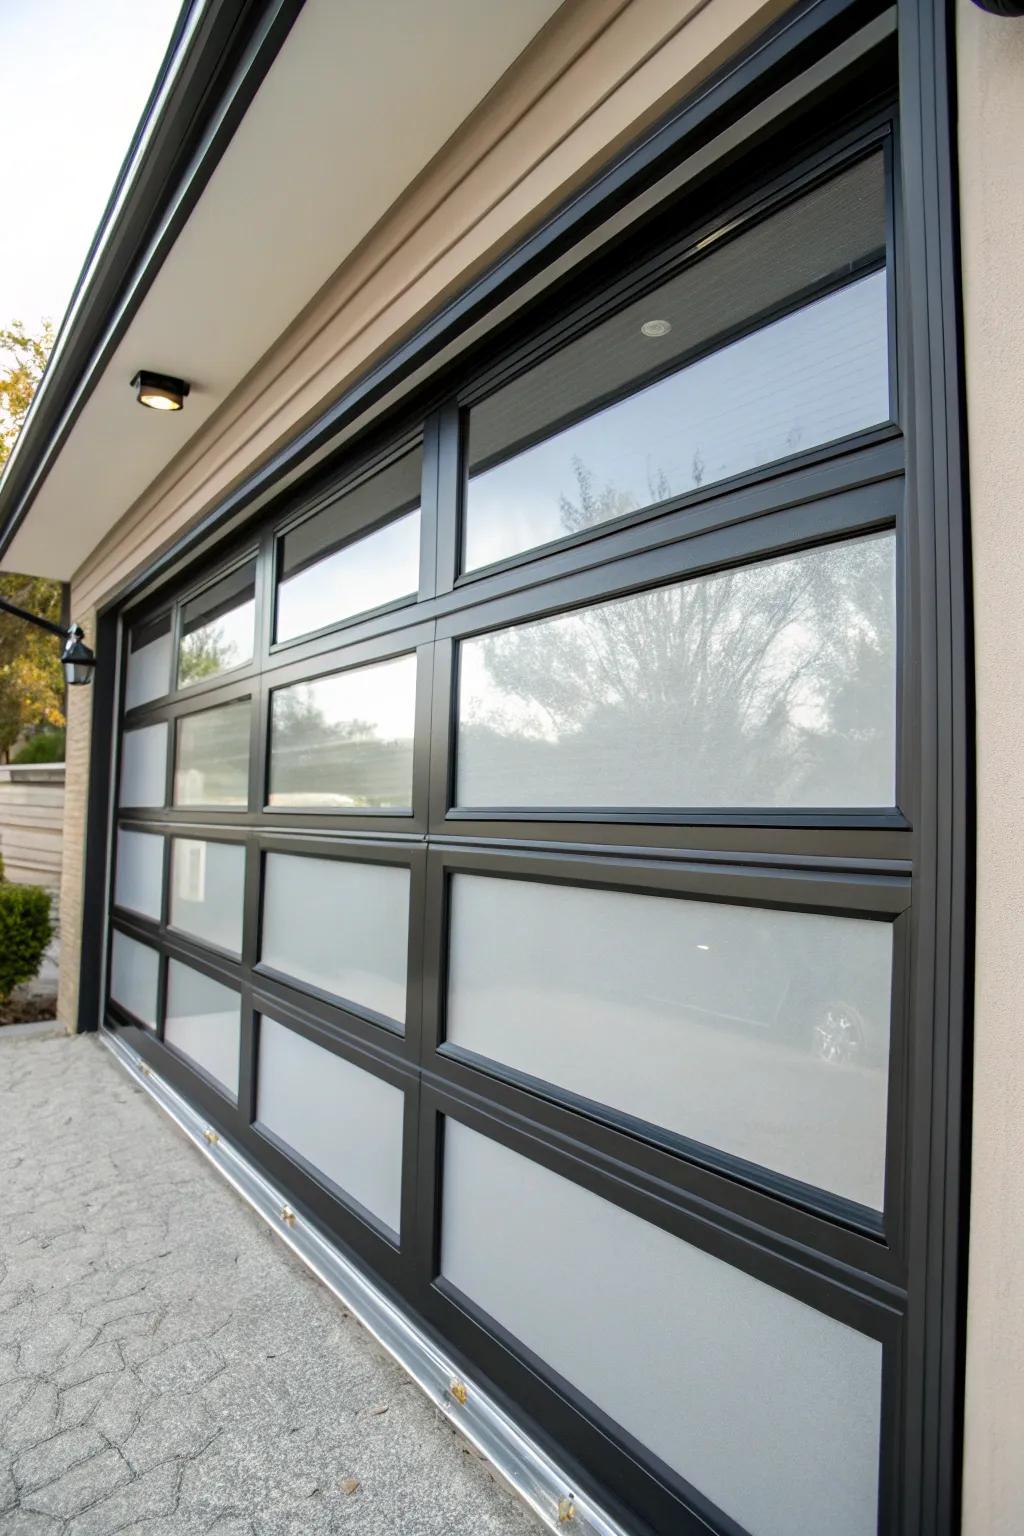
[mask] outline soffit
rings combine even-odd
[[[558,0],[434,0],[430,7],[414,0],[307,0],[288,38],[77,421],[2,562],[4,568],[68,579],[100,540],[243,379],[504,73],[558,7]],[[141,409],[129,384],[139,367],[183,377],[193,386],[184,411],[171,415]]]

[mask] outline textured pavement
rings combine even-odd
[[[365,1331],[264,1226],[92,1037],[11,1036],[0,1029],[0,1536],[193,1536],[328,1536],[336,1531],[367,1536],[535,1536],[541,1528]]]

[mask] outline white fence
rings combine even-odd
[[[0,767],[0,848],[7,880],[39,885],[56,894],[60,883],[65,782],[65,767],[63,763]]]

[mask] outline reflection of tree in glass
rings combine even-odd
[[[271,759],[271,804],[328,804],[350,807],[407,806],[410,802],[412,739],[385,739],[380,735],[378,721],[327,714],[318,698],[316,684],[280,689],[273,696]]]
[[[221,635],[212,626],[206,626],[182,637],[179,656],[179,682],[185,685],[214,676],[239,664],[240,659],[237,644]]]
[[[874,537],[702,577],[492,635],[480,642],[486,682],[468,699],[460,752],[468,786],[477,765],[508,788],[494,803],[517,803],[516,782],[544,784],[549,804],[567,804],[581,795],[581,778],[598,776],[606,804],[861,804],[877,795],[891,804],[894,594],[891,539]],[[578,465],[578,502],[563,500],[562,521],[568,532],[608,519],[619,498],[613,486],[598,493],[584,466]]]

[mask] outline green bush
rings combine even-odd
[[[12,762],[17,765],[63,762],[65,757],[65,745],[66,733],[64,728],[49,728],[38,731],[30,737],[14,755]]]
[[[0,887],[0,1002],[7,1000],[14,987],[35,977],[53,933],[49,894],[42,888],[5,882]]]

